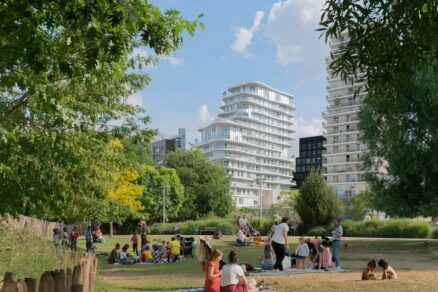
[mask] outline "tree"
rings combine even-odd
[[[50,1],[46,0],[34,1],[5,0],[0,3],[0,212],[22,213],[47,218],[82,219],[86,216],[102,218],[111,213],[117,203],[105,199],[113,182],[113,174],[130,167],[129,162],[117,151],[108,146],[115,137],[123,141],[128,138],[138,145],[147,145],[155,132],[147,128],[148,118],[142,116],[143,110],[127,103],[128,97],[145,86],[150,78],[141,68],[155,62],[156,58],[139,56],[135,50],[142,46],[156,55],[167,55],[182,45],[182,35],[185,31],[192,36],[199,23],[197,19],[192,22],[180,16],[177,10],[163,12],[146,1],[138,0],[108,1]],[[113,120],[124,120],[121,126],[110,125]],[[118,204],[119,211],[127,213],[124,207]]]
[[[298,214],[301,218],[302,223],[300,225],[300,233],[304,232],[314,227],[321,226],[326,226],[331,223],[332,220],[341,214],[341,204],[333,189],[328,186],[323,176],[315,172],[310,172],[300,188],[298,196],[296,200],[295,208]]]
[[[297,199],[299,193],[298,190],[292,189],[294,190],[284,190],[280,192],[280,194],[277,199],[277,202],[271,206],[270,210],[270,214],[273,215],[278,215],[283,214],[285,213],[280,211],[285,208],[287,211],[287,215],[291,218],[294,214],[295,203]]]
[[[166,218],[173,219],[177,217],[184,199],[184,187],[176,173],[175,169],[163,167],[156,169],[154,166],[146,165],[142,167],[140,183],[145,186],[143,193],[140,199],[145,209],[141,212],[151,221],[159,221],[163,213],[163,187],[165,187]]]
[[[433,0],[391,1],[327,0],[321,20],[321,27],[326,39],[339,37],[343,32],[348,32],[349,41],[342,46],[330,66],[331,70],[346,80],[352,78],[366,82],[367,93],[361,109],[359,126],[362,131],[362,137],[368,145],[370,155],[365,163],[370,172],[367,177],[372,189],[372,202],[375,209],[385,211],[388,215],[409,216],[438,216],[438,210],[438,104],[438,2]],[[386,171],[380,174],[375,173],[373,161],[370,157],[380,157],[385,161]],[[363,72],[363,77],[356,74]]]
[[[197,219],[212,212],[219,216],[226,216],[233,208],[230,190],[230,178],[227,169],[222,165],[208,161],[200,150],[179,150],[168,154],[165,162],[166,166],[175,169],[184,186],[185,194],[185,198],[178,218],[187,219]]]
[[[373,208],[371,204],[371,199],[372,195],[371,190],[367,189],[365,190],[360,192],[347,201],[344,210],[345,215],[356,217],[363,219],[366,214],[372,212]]]
[[[138,198],[142,193],[145,186],[136,184],[135,181],[140,177],[137,171],[130,169],[123,169],[123,170],[114,174],[113,177],[114,180],[112,186],[108,192],[109,199],[114,200],[125,206],[128,206],[131,210],[136,211],[140,211],[144,209],[144,207]]]

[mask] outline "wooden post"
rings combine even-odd
[[[67,281],[67,291],[70,291],[72,286],[72,282],[73,274],[72,270],[69,268],[68,267],[66,275]]]
[[[17,291],[20,292],[28,292],[28,290],[25,280],[23,280],[19,279],[17,282]]]
[[[74,267],[72,279],[72,288],[74,284],[81,284],[82,282],[81,276],[82,272],[82,268],[81,265],[79,265]]]
[[[56,271],[52,273],[55,285],[55,292],[63,292],[67,291],[67,281],[65,273],[63,270],[59,270],[61,271]]]
[[[113,224],[112,220],[109,224],[110,231],[109,232],[109,237],[112,237],[113,235]]]
[[[83,292],[83,288],[81,284],[73,284],[71,288],[71,292]]]
[[[17,282],[15,276],[10,272],[6,272],[4,278],[3,283],[3,287],[2,292],[18,292],[17,286]]]
[[[29,278],[25,278],[26,285],[28,290],[28,292],[37,292],[36,285],[36,279]]]
[[[39,292],[55,292],[55,282],[52,275],[52,272],[45,272],[41,277],[39,288]]]

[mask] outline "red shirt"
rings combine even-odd
[[[72,231],[70,236],[72,241],[76,241],[79,236],[79,233],[76,231]]]
[[[209,270],[212,266],[213,270],[213,274],[215,274],[219,273],[219,265],[217,262],[213,261],[209,261],[206,268],[205,283],[204,288],[205,292],[219,292],[220,290],[220,277],[218,277],[211,279],[208,278]]]
[[[131,240],[133,244],[137,244],[138,242],[138,236],[137,235],[133,235],[131,239]]]

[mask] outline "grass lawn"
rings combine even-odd
[[[438,240],[360,239],[347,238],[343,241],[348,245],[341,248],[341,265],[352,271],[347,273],[328,273],[262,277],[266,282],[274,287],[276,291],[290,291],[294,290],[311,291],[322,289],[326,291],[438,291]],[[174,291],[179,288],[203,287],[204,275],[196,258],[186,258],[180,263],[173,264],[145,265],[115,266],[107,264],[106,257],[99,257],[98,282],[96,286],[96,291],[130,292],[135,291]],[[395,281],[378,281],[364,282],[360,281],[360,271],[366,264],[368,260],[373,258],[377,260],[382,257],[387,258],[392,266],[399,272],[399,279]],[[239,253],[241,263],[250,263],[258,267],[258,263],[263,251],[262,247],[238,247],[234,245],[234,236],[226,236],[220,241],[213,241],[214,248],[219,248],[226,254],[231,250],[235,249]],[[96,244],[99,252],[110,252],[117,241],[121,244],[130,243],[130,236],[116,236],[108,239],[105,244]],[[290,239],[290,250],[294,250],[297,241],[296,237]],[[151,238],[170,240],[170,236],[151,236]],[[82,240],[79,245],[84,246],[85,244]]]

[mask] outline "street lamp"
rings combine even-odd
[[[165,226],[166,216],[166,188],[170,188],[170,186],[161,186],[161,187],[163,190],[163,213],[162,217],[163,216],[162,220],[163,226]]]
[[[262,218],[262,185],[266,180],[260,177],[257,177],[255,180],[255,182],[259,184],[259,200],[260,214],[260,218]]]

